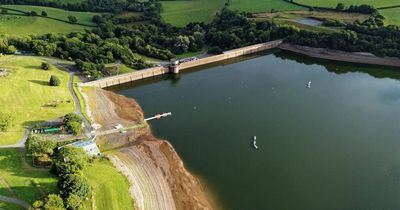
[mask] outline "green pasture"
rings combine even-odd
[[[39,57],[27,56],[4,56],[0,58],[0,68],[7,68],[11,75],[5,77],[0,77],[0,111],[10,113],[15,117],[14,125],[6,132],[0,132],[0,145],[13,144],[17,142],[21,139],[26,128],[37,123],[57,118],[66,114],[74,111],[75,106],[68,88],[69,73],[58,69],[53,66],[51,70],[46,71],[39,68],[43,60]],[[55,87],[51,87],[48,82],[51,75],[55,75],[59,77],[61,81],[61,86]],[[47,105],[56,101],[60,102],[57,107],[52,107]]]
[[[395,8],[380,10],[380,13],[386,18],[385,23],[389,25],[391,24],[394,25],[400,25],[400,6],[399,8]]]
[[[346,6],[355,5],[359,5],[364,4],[371,5],[377,7],[384,7],[391,6],[400,5],[400,2],[397,0],[293,0],[296,2],[307,5],[311,6],[328,7],[336,7],[337,3],[342,3]]]
[[[164,20],[167,22],[177,26],[184,26],[191,22],[204,22],[208,23],[213,19],[215,15],[225,4],[226,0],[184,0],[182,1],[161,1],[163,7],[162,18]]]
[[[2,7],[7,8],[20,10],[25,12],[29,12],[33,11],[37,12],[38,15],[41,15],[41,12],[44,11],[46,12],[48,17],[56,18],[61,20],[68,21],[68,16],[74,16],[78,19],[78,23],[90,25],[95,25],[92,21],[93,16],[99,13],[87,12],[81,12],[69,11],[55,8],[47,7],[36,6],[24,5],[2,5]]]
[[[11,36],[20,36],[34,34],[59,33],[63,34],[67,34],[71,32],[82,32],[86,29],[90,29],[90,27],[86,27],[78,25],[66,23],[59,21],[45,18],[37,17],[24,16],[6,15],[0,15],[0,34]]]
[[[305,8],[287,2],[282,0],[231,0],[231,2],[229,8],[233,10],[237,10],[241,11],[254,13],[265,12],[270,12],[271,10],[278,11],[299,10],[305,10]]]
[[[95,206],[97,210],[124,209],[133,209],[133,201],[130,194],[129,189],[129,183],[125,177],[120,173],[117,170],[107,159],[99,159],[101,160],[96,160],[84,169],[82,173],[87,178],[90,183],[92,187]],[[90,204],[86,203],[86,209],[92,209],[89,208]]]
[[[40,198],[45,196],[50,193],[55,193],[57,190],[56,184],[58,179],[47,170],[41,170],[29,167],[23,164],[18,149],[0,149],[0,194],[5,196],[14,197],[25,201],[28,203],[32,203],[36,200]],[[12,204],[0,203],[0,208],[9,208],[15,206]]]

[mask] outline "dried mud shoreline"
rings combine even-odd
[[[293,52],[299,54],[305,55],[310,57],[324,59],[328,60],[341,61],[345,62],[366,64],[386,66],[395,67],[400,67],[400,59],[393,57],[378,57],[374,55],[367,53],[347,52],[322,48],[316,48],[298,45],[285,43],[277,47],[282,50]]]
[[[100,147],[106,154],[117,169],[126,176],[131,185],[130,191],[135,203],[135,209],[212,209],[216,209],[216,205],[212,201],[207,195],[206,190],[199,179],[186,170],[182,161],[170,143],[164,140],[158,139],[152,135],[149,127],[143,120],[143,112],[135,100],[101,89],[84,90],[91,112],[91,117],[94,122],[102,126],[99,130],[104,130],[111,129],[115,124],[119,123],[124,126],[143,125],[131,130],[124,134],[116,133],[97,137],[96,141]]]

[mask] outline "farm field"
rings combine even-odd
[[[385,23],[386,24],[390,25],[391,24],[396,25],[400,25],[400,8],[393,8],[389,9],[386,9],[378,11],[386,18]]]
[[[69,74],[54,67],[47,71],[39,69],[43,59],[38,57],[28,56],[4,56],[0,58],[0,68],[5,68],[10,71],[10,75],[6,77],[0,77],[0,88],[3,92],[0,95],[0,110],[7,113],[12,113],[15,118],[14,125],[10,128],[8,132],[4,132],[0,133],[0,145],[13,144],[19,141],[23,134],[26,128],[36,123],[53,119],[74,111],[74,103],[68,89]],[[57,87],[52,87],[47,84],[51,75],[55,75],[59,77],[61,81],[61,86]],[[46,105],[55,101],[63,102],[56,107]]]
[[[90,183],[92,187],[94,198],[94,202],[97,210],[122,209],[131,209],[133,206],[133,201],[130,195],[129,188],[129,184],[126,178],[120,173],[117,170],[108,160],[104,159],[99,159],[101,160],[96,160],[88,166],[83,171],[83,175],[87,178]],[[87,207],[86,207],[86,209],[92,209]],[[87,202],[85,206],[88,206]]]
[[[21,10],[27,12],[34,11],[38,13],[40,15],[42,11],[45,11],[48,15],[48,17],[50,17],[68,21],[68,16],[72,15],[76,17],[78,21],[78,23],[90,25],[95,25],[92,21],[93,16],[99,13],[87,12],[81,12],[69,11],[55,8],[47,7],[36,6],[24,5],[2,5],[2,7],[7,8]]]
[[[15,197],[20,199],[28,203],[32,203],[36,200],[45,195],[49,193],[53,193],[57,191],[56,183],[58,179],[47,170],[40,170],[26,166],[22,163],[20,157],[20,153],[18,149],[0,149],[0,194],[11,197]],[[0,203],[0,209],[5,208],[16,206],[11,204]]]
[[[299,10],[305,10],[305,8],[292,4],[282,0],[231,0],[231,2],[229,8],[233,10],[237,10],[242,11],[254,13],[263,12],[269,12],[272,10],[278,11]]]
[[[6,15],[0,15],[0,34],[11,36],[20,36],[32,34],[38,35],[36,34],[57,33],[66,34],[72,32],[81,32],[85,30],[91,28],[82,26],[66,23],[59,21],[45,18],[37,17],[24,16]]]
[[[224,0],[186,0],[182,1],[161,1],[163,7],[162,18],[163,20],[176,26],[184,26],[188,23],[193,22],[204,22],[208,23],[213,19],[215,15],[224,5],[226,1]]]
[[[384,7],[389,6],[400,5],[400,2],[397,0],[378,0],[380,1],[374,0],[318,0],[320,1],[312,0],[294,0],[295,2],[311,6],[330,7],[336,7],[337,3],[342,3],[346,5],[344,6],[357,5],[366,4],[375,6],[376,7]]]

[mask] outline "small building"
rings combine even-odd
[[[82,140],[69,144],[73,146],[82,148],[90,157],[96,156],[100,156],[101,154],[99,149],[97,145],[93,140],[94,139],[89,139],[91,140]]]

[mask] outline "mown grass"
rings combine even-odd
[[[0,201],[0,210],[21,210],[25,209],[23,208],[18,205],[10,203],[8,203]]]
[[[263,12],[270,12],[271,10],[278,11],[299,10],[305,10],[305,8],[287,2],[282,0],[231,0],[231,2],[229,8],[233,10],[237,10],[242,11],[254,13]]]
[[[10,113],[15,117],[14,125],[6,132],[0,132],[0,145],[13,144],[17,142],[21,139],[26,128],[37,123],[53,119],[74,111],[74,102],[68,88],[68,84],[69,76],[68,72],[62,71],[53,66],[51,70],[47,71],[39,69],[43,59],[37,57],[29,56],[4,56],[0,58],[0,68],[6,68],[10,70],[11,74],[6,77],[0,77],[0,111]],[[61,79],[61,86],[55,87],[51,87],[48,82],[51,75],[55,75]],[[56,107],[50,107],[46,105],[56,100],[62,101],[62,103]]]
[[[224,6],[226,0],[185,0],[181,1],[161,1],[163,7],[162,18],[163,20],[176,26],[184,26],[191,22],[204,22],[208,23],[214,18],[216,13]]]
[[[15,197],[25,201],[31,203],[49,193],[53,193],[57,191],[57,178],[46,170],[40,170],[28,168],[24,168],[20,158],[20,154],[18,149],[0,149],[0,194],[6,196]]]
[[[74,91],[78,98],[80,105],[83,116],[85,117],[88,122],[92,123],[92,121],[88,114],[87,115],[87,111],[86,106],[87,108],[86,102],[82,94],[79,90],[78,85],[82,82],[80,78],[78,76],[74,76],[73,87]]]
[[[73,32],[82,32],[86,29],[90,29],[92,27],[87,27],[73,24],[65,23],[60,21],[39,17],[24,16],[8,15],[0,15],[0,34],[11,36],[35,35],[40,34],[54,33],[67,34]]]
[[[78,19],[78,23],[90,25],[95,25],[92,21],[93,16],[98,14],[100,13],[86,12],[77,12],[64,10],[55,8],[38,6],[22,5],[2,5],[2,7],[6,8],[15,9],[27,12],[35,11],[39,15],[41,15],[41,12],[44,11],[46,12],[48,17],[60,19],[66,21],[68,21],[68,16],[74,16]]]
[[[117,170],[107,159],[99,159],[101,160],[96,160],[83,170],[83,175],[87,178],[90,183],[92,187],[94,198],[95,205],[97,210],[124,209],[133,209],[133,201],[130,195],[129,188],[129,183],[125,177],[120,173]],[[90,209],[91,204],[86,203],[86,209]]]
[[[400,5],[400,2],[397,0],[348,0],[300,0],[293,0],[296,2],[307,5],[311,6],[328,7],[336,7],[337,3],[342,3],[346,5],[344,6],[357,5],[366,4],[371,5],[377,7],[382,7],[389,6]]]
[[[380,13],[386,18],[385,23],[385,24],[390,25],[390,24],[395,25],[400,25],[400,8],[390,8],[392,9],[388,9],[380,10]]]

